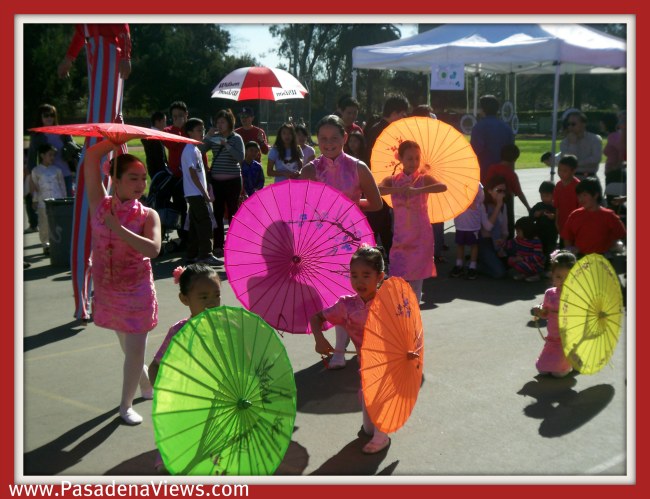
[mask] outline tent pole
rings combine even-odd
[[[474,96],[473,111],[474,117],[478,117],[478,84],[479,76],[477,71],[474,75]]]
[[[560,70],[560,62],[555,60],[554,94],[553,101],[552,125],[551,166],[551,181],[554,181],[555,168],[556,162],[556,151],[557,129],[557,118],[558,110],[559,92]]]
[[[357,97],[357,70],[353,68],[352,73],[352,96],[355,100]]]

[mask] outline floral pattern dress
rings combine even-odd
[[[413,194],[404,194],[392,193],[391,197],[394,211],[394,229],[393,242],[390,252],[390,274],[408,281],[423,279],[436,276],[436,269],[434,263],[434,244],[433,233],[428,213],[428,199],[429,193]],[[418,188],[424,186],[425,176],[417,171],[411,175],[407,175],[401,172],[392,177],[392,187],[400,187],[408,185]]]
[[[99,205],[91,221],[92,241],[91,271],[94,285],[93,302],[93,320],[98,326],[126,333],[144,333],[153,329],[158,323],[158,307],[154,285],[151,261],[116,236],[104,223],[104,218],[113,205],[114,213],[124,227],[137,234],[142,234],[149,209],[136,200],[122,202],[107,195]]]

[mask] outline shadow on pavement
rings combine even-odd
[[[294,441],[291,441],[286,453],[282,461],[274,474],[277,475],[285,475],[289,476],[298,475],[302,475],[303,471],[307,468],[309,461],[309,454],[306,448]]]
[[[344,447],[335,455],[327,460],[310,475],[373,475],[378,474],[378,470],[381,463],[385,458],[389,452],[390,446],[376,454],[368,455],[362,453],[361,449],[371,438],[360,431],[359,436]],[[391,475],[397,465],[398,460],[382,470],[379,474],[386,475]]]
[[[52,280],[71,280],[69,268],[58,266],[53,266],[49,264],[38,266],[33,266],[23,271],[23,281],[34,281],[43,279],[47,279],[57,274],[63,274],[63,275]],[[32,257],[28,257],[24,260],[33,264],[39,261],[39,260]]]
[[[158,473],[154,466],[157,452],[157,448],[140,454],[120,463],[107,471],[103,475],[114,476],[118,476],[123,475],[127,476],[144,475],[157,475]]]
[[[529,417],[542,420],[539,430],[539,434],[544,437],[556,437],[565,435],[579,428],[593,418],[607,406],[613,398],[615,390],[611,385],[604,384],[593,386],[579,392],[572,389],[576,383],[575,377],[578,373],[574,372],[564,378],[555,378],[551,376],[539,375],[535,377],[536,381],[527,382],[517,394],[534,397],[537,401],[524,409],[524,414]]]
[[[24,454],[24,475],[55,475],[73,466],[104,442],[122,424],[122,420],[117,416],[118,406],[68,431],[54,440],[38,448]],[[109,420],[110,422],[68,450],[67,449],[84,435],[104,422]]]
[[[25,352],[59,341],[72,337],[85,330],[85,327],[81,325],[80,321],[75,320],[66,324],[58,326],[32,336],[25,337],[23,343]]]
[[[344,369],[336,370],[327,370],[321,361],[301,371],[295,373],[295,379],[297,390],[297,410],[300,412],[318,414],[336,414],[356,412],[361,412],[361,406],[358,395],[360,384],[359,366],[357,356],[347,361],[347,365]]]
[[[446,273],[439,273],[439,277],[424,280],[423,287],[423,302],[420,306],[422,310],[436,308],[436,304],[449,303],[457,299],[478,302],[499,306],[516,301],[527,301],[534,300],[538,295],[543,294],[550,284],[544,279],[537,282],[514,281],[510,278],[496,279],[481,275],[474,281],[458,278],[449,278]]]

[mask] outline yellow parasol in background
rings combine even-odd
[[[579,260],[570,271],[562,286],[558,316],[560,334],[565,355],[573,367],[582,374],[593,374],[599,371],[607,364],[613,353],[619,339],[623,317],[623,300],[619,279],[612,265],[600,254],[590,254]]]

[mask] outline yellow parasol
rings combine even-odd
[[[619,279],[611,264],[600,254],[590,254],[579,260],[569,273],[562,286],[558,319],[564,353],[574,369],[584,374],[593,374],[599,371],[607,364],[613,353],[619,338],[623,316],[623,301]]]

